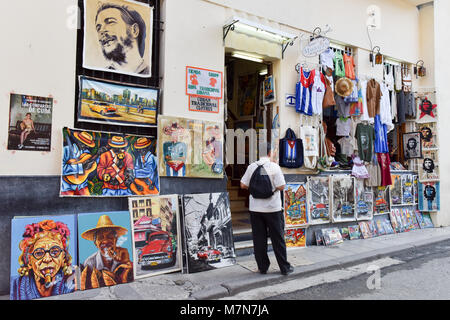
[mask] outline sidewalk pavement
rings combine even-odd
[[[140,279],[130,283],[109,287],[76,292],[69,294],[45,298],[45,300],[199,300],[218,299],[224,297],[231,297],[238,293],[259,287],[268,286],[285,281],[304,277],[378,259],[407,250],[413,250],[417,247],[424,246],[450,239],[450,227],[443,227],[439,228],[422,229],[396,234],[386,235],[368,239],[348,240],[341,244],[329,247],[321,246],[313,246],[295,249],[288,248],[288,259],[295,268],[294,272],[286,277],[280,274],[273,252],[269,253],[271,265],[266,275],[262,275],[257,271],[253,255],[237,257],[237,264],[229,267],[191,274],[172,273]],[[9,299],[9,296],[2,296],[0,299]]]

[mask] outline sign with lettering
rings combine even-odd
[[[219,99],[211,98],[207,98],[196,96],[189,95],[189,110],[192,111],[206,112],[217,113],[219,112]]]
[[[302,52],[305,57],[313,57],[318,55],[326,50],[330,46],[330,42],[329,39],[323,37],[319,37],[312,40],[303,48]]]
[[[295,100],[296,102],[295,94],[285,94],[285,106],[295,107]]]
[[[223,80],[223,72],[188,66],[186,68],[186,95],[192,96],[196,96],[200,97],[209,98],[221,99],[223,94],[222,88]]]

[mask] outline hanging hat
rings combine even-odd
[[[137,140],[134,144],[134,147],[137,149],[142,149],[147,147],[151,145],[152,141],[144,137],[138,139]]]
[[[128,146],[128,141],[123,138],[125,137],[119,136],[113,136],[112,138],[108,140],[108,143],[111,147],[116,148],[120,148]]]
[[[108,215],[102,215],[98,220],[96,228],[90,229],[86,231],[81,234],[81,237],[87,240],[94,241],[94,236],[97,231],[103,229],[113,229],[117,232],[117,236],[119,237],[126,234],[128,231],[127,229],[120,226],[114,225],[111,219]]]
[[[336,81],[335,88],[335,92],[339,95],[343,97],[347,97],[348,96],[352,93],[353,89],[353,84],[351,80],[345,77],[343,77]]]
[[[73,132],[73,136],[80,141],[89,147],[95,147],[95,143],[93,138],[91,134],[87,132],[83,131],[81,132]]]

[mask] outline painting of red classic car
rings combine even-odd
[[[166,265],[173,266],[176,261],[172,238],[171,234],[166,231],[158,231],[149,234],[146,243],[146,245],[139,250],[138,262],[144,270],[145,269]]]
[[[208,246],[197,252],[197,256],[199,260],[202,260],[210,263],[219,262],[221,261],[221,256],[222,256],[221,252],[217,249],[213,248],[210,246]]]

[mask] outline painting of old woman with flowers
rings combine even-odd
[[[75,291],[74,271],[73,266],[77,264],[72,257],[76,257],[74,253],[76,248],[76,236],[72,237],[75,226],[75,215],[65,216],[17,218],[12,219],[12,233],[10,295],[10,300],[28,300],[70,293]]]

